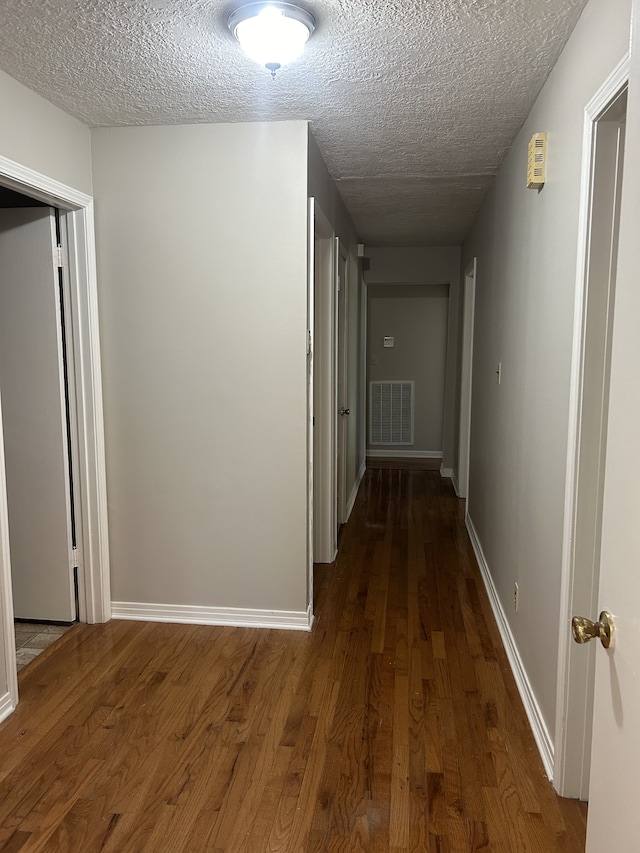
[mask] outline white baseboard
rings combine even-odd
[[[11,695],[10,695],[9,691],[0,697],[0,723],[5,719],[14,711],[15,707],[11,699]]]
[[[441,477],[446,478],[451,478],[453,473],[453,469],[451,468],[447,468],[441,465],[440,472]]]
[[[345,515],[345,524],[349,519],[357,497],[358,492],[366,471],[366,458],[362,463],[362,464],[347,503]]]
[[[442,451],[422,451],[400,450],[383,450],[377,449],[375,450],[366,450],[366,456],[373,458],[412,458],[437,459],[442,457]]]
[[[113,601],[112,606],[112,618],[127,620],[164,622],[221,626],[250,627],[310,631],[313,621],[311,606],[304,612],[249,609],[224,607],[205,607],[199,606]]]
[[[473,522],[467,512],[466,525],[490,602],[513,674],[548,778],[552,782],[554,763],[554,745],[540,708],[532,688],[496,589]]]
[[[458,480],[457,473],[453,470],[450,476],[451,476],[452,483],[456,496],[460,497],[459,481]]]

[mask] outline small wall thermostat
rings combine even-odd
[[[394,337],[392,336],[384,336],[383,341],[383,347],[387,348],[391,348],[394,347]]]

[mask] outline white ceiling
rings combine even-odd
[[[278,72],[276,79],[244,56],[226,27],[227,16],[237,3],[213,0],[0,0],[0,68],[90,126],[308,119],[327,164],[363,241],[370,246],[459,244],[501,162],[582,11],[587,0],[306,0],[302,3],[317,18],[317,28],[302,59]]]

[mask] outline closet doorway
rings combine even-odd
[[[73,440],[78,433],[69,396],[75,383],[69,373],[74,364],[67,351],[70,337],[65,326],[69,315],[68,294],[65,278],[68,267],[59,211],[17,194],[0,189],[0,397],[2,405],[14,618],[34,622],[74,622],[78,615],[77,597],[78,535],[75,524],[73,474],[78,462]]]
[[[55,347],[62,347],[61,333],[65,329],[68,369],[60,371],[60,354],[58,349],[56,381],[58,412],[65,411],[65,417],[57,418],[63,438],[57,452],[57,470],[68,468],[67,480],[56,477],[42,464],[42,480],[61,482],[69,500],[64,508],[64,534],[59,538],[65,545],[64,584],[61,597],[67,618],[90,623],[107,621],[111,615],[104,436],[93,208],[91,197],[52,178],[0,156],[0,187],[28,197],[31,208],[40,208],[53,242],[53,251],[46,261],[54,273],[53,299],[65,313],[55,320],[60,334]],[[5,465],[5,437],[0,418],[0,721],[13,711],[18,701],[10,523],[9,481],[13,478]],[[63,265],[63,305],[60,301],[59,254]],[[69,466],[69,440],[74,448]],[[67,384],[68,395],[61,394],[61,386]],[[24,395],[27,385],[18,384]],[[77,572],[70,564],[77,559]],[[25,486],[18,477],[18,489]],[[77,558],[72,554],[75,543]]]

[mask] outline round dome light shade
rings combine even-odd
[[[315,27],[315,21],[312,15],[291,3],[250,3],[235,10],[229,17],[228,25],[246,55],[256,62],[271,69],[290,63],[301,55],[308,39]]]

